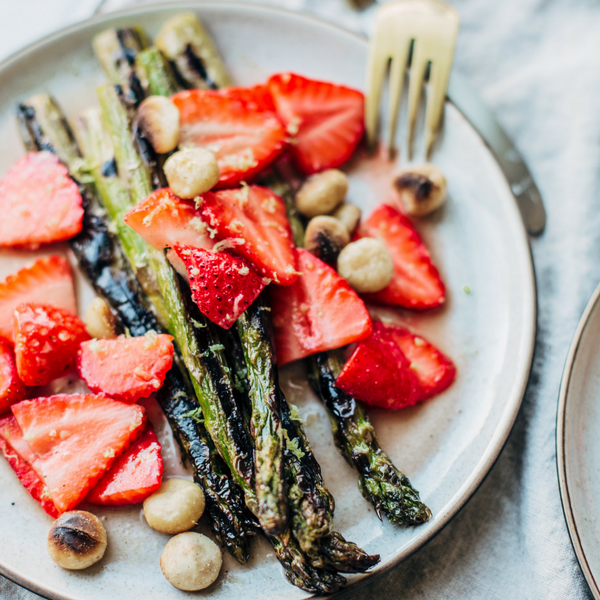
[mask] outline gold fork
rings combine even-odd
[[[372,149],[376,145],[379,116],[379,105],[385,77],[389,67],[388,150],[393,151],[397,120],[406,71],[409,66],[408,105],[408,130],[407,143],[409,158],[411,158],[415,124],[426,74],[429,70],[425,109],[425,151],[428,158],[440,125],[459,25],[459,16],[455,10],[440,0],[392,0],[383,4],[376,13],[374,29],[370,41],[367,68],[365,119],[368,143]]]

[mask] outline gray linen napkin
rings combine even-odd
[[[555,425],[558,390],[567,350],[580,315],[600,276],[600,196],[600,3],[590,0],[453,0],[462,18],[455,67],[468,77],[494,111],[530,167],[542,193],[548,213],[548,227],[543,237],[531,241],[538,281],[539,329],[531,380],[518,419],[503,452],[484,483],[459,515],[427,546],[401,566],[363,588],[348,593],[348,598],[455,600],[567,600],[591,597],[576,561],[567,532],[560,503],[555,462]],[[263,3],[311,12],[351,29],[369,31],[373,9],[358,14],[348,0],[271,0]],[[0,578],[0,597],[7,600],[31,600],[37,597]],[[105,0],[103,11],[132,3],[121,0]]]

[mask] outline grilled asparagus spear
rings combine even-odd
[[[145,96],[145,92],[140,81],[135,65],[137,56],[147,45],[147,38],[142,28],[108,29],[95,36],[92,42],[93,48],[102,68],[111,82],[119,85],[119,92],[124,103],[128,108],[135,109]]]
[[[379,517],[383,512],[392,523],[406,525],[417,525],[428,521],[431,515],[429,508],[420,500],[418,492],[413,488],[407,477],[396,468],[380,446],[373,427],[360,405],[350,396],[335,387],[335,381],[343,366],[343,358],[340,351],[332,351],[315,355],[309,358],[309,379],[313,388],[322,400],[330,416],[335,443],[342,454],[359,475],[359,487],[364,497],[372,503]]]
[[[352,542],[347,542],[339,533],[332,531],[334,500],[324,485],[319,464],[315,458],[298,413],[290,408],[278,384],[275,358],[270,331],[271,327],[264,305],[259,299],[238,320],[238,345],[245,356],[240,357],[234,342],[228,341],[229,352],[241,377],[249,373],[250,387],[248,391],[251,397],[253,385],[260,386],[261,396],[272,395],[276,397],[284,439],[283,456],[284,473],[287,484],[291,518],[291,532],[300,549],[315,568],[351,573],[364,572],[378,562],[379,556],[370,556]],[[271,420],[275,411],[267,411]]]
[[[249,538],[254,534],[255,522],[247,510],[240,490],[234,485],[203,426],[190,415],[197,406],[189,383],[180,368],[177,359],[174,368],[168,373],[163,386],[157,396],[179,443],[190,460],[196,481],[205,489],[209,521],[215,536],[242,563],[247,562],[249,551]],[[121,255],[119,247],[108,230],[104,216],[95,206],[94,191],[89,183],[78,185],[85,199],[84,226],[82,232],[70,242],[82,268],[97,292],[106,299],[121,330],[126,330],[136,337],[150,330],[160,330],[160,325],[142,301],[143,295],[136,279]],[[79,149],[59,108],[48,94],[35,95],[18,107],[18,116],[22,126],[22,136],[28,150],[46,150],[56,153],[74,177],[86,178]]]
[[[136,58],[135,63],[135,67],[142,86],[147,96],[152,95],[168,96],[176,92],[176,85],[173,72],[160,50],[155,46],[150,46],[139,53]]]
[[[255,452],[255,487],[257,500],[256,513],[262,527],[266,533],[276,535],[284,531],[287,524],[287,500],[285,494],[282,461],[282,437],[280,419],[276,396],[262,385],[265,380],[260,370],[268,365],[257,364],[258,370],[250,369],[251,391],[250,396],[253,400],[252,424]],[[168,95],[174,92],[173,81],[157,48],[147,48],[136,57],[136,64],[143,72],[139,79],[146,83],[150,91],[158,95]],[[114,109],[111,122],[118,123],[126,117],[125,110],[118,111],[114,101],[109,104]],[[190,20],[185,14],[181,19],[176,18],[174,22],[179,29],[183,22],[187,28],[191,22],[198,23],[197,19]],[[141,241],[135,232],[130,230],[119,237],[125,240],[133,236]],[[102,88],[100,92],[103,106],[107,104],[103,99],[103,94],[110,92],[110,88]],[[276,369],[271,368],[270,373],[271,377],[277,377]],[[122,156],[122,161],[131,160],[131,155]],[[178,36],[168,35],[164,39],[173,40]],[[116,214],[115,218],[122,222],[122,215]],[[227,390],[226,397],[232,397]],[[228,422],[235,422],[236,416]]]
[[[144,244],[149,269],[156,279],[168,317],[168,329],[175,339],[187,368],[202,410],[205,425],[221,455],[232,472],[233,477],[245,492],[247,504],[252,505],[254,501],[254,493],[251,487],[252,468],[248,441],[237,435],[238,430],[228,422],[226,406],[235,402],[223,400],[217,389],[217,382],[226,375],[211,371],[207,365],[207,356],[197,342],[192,324],[188,318],[182,291],[175,272],[162,253]],[[113,203],[126,202],[126,206],[119,206],[116,216],[143,200],[152,190],[148,171],[140,160],[132,142],[126,112],[113,86],[109,85],[100,87],[98,92],[110,139],[113,145],[115,162],[121,179],[114,175],[111,188],[100,186],[100,191],[126,185],[128,194],[115,194],[107,207]],[[83,149],[93,165],[97,156],[105,159],[106,153],[95,152],[99,149],[91,145]],[[103,135],[87,135],[91,142],[106,139]],[[98,121],[87,121],[88,132],[97,125]],[[135,264],[136,256],[130,256],[130,260]],[[98,175],[97,166],[94,172]]]
[[[249,386],[248,395],[251,407],[251,429],[255,444],[255,485],[257,500],[258,517],[264,530],[268,533],[277,534],[283,532],[287,526],[287,499],[283,469],[283,431],[281,421],[281,411],[277,365],[274,359],[272,333],[269,322],[260,314],[265,310],[270,310],[258,299],[237,319],[236,326],[241,342],[247,367]]]
[[[129,269],[118,243],[110,232],[103,214],[97,204],[92,187],[85,181],[87,176],[83,169],[83,160],[70,128],[56,103],[48,94],[36,94],[17,107],[17,115],[21,128],[21,136],[27,149],[31,151],[45,150],[55,153],[68,169],[82,196],[84,212],[82,231],[69,242],[82,270],[97,293],[107,301],[114,314],[133,335],[141,335],[153,328],[155,318],[144,304],[142,291],[136,279]]]
[[[216,89],[232,85],[232,82],[223,64],[212,39],[194,13],[184,13],[174,17],[165,23],[156,39],[156,44],[165,57],[169,60],[178,81],[182,87],[205,89]]]

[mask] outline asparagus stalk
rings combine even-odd
[[[243,497],[228,475],[204,427],[191,416],[197,407],[189,382],[182,372],[177,358],[175,367],[168,373],[163,386],[156,395],[185,454],[190,458],[196,480],[205,491],[209,521],[216,538],[243,564],[248,560],[250,538],[255,532],[255,522],[245,507]],[[80,264],[97,292],[106,299],[121,330],[126,330],[136,337],[152,329],[159,332],[161,326],[142,301],[143,295],[138,283],[109,232],[104,217],[95,206],[94,191],[89,183],[79,185],[86,199],[83,232],[70,242]],[[56,153],[74,177],[82,178],[84,174],[80,152],[69,127],[59,108],[48,94],[39,94],[29,99],[18,108],[18,116],[22,126],[22,136],[28,150],[46,150]],[[105,262],[112,257],[112,262]]]
[[[242,345],[247,368],[249,384],[248,396],[251,404],[251,429],[255,445],[254,464],[255,486],[257,498],[257,515],[264,530],[268,533],[275,534],[281,533],[287,528],[287,498],[283,468],[283,436],[277,365],[274,357],[271,324],[263,317],[262,312],[269,309],[258,299],[237,319],[236,326]]]
[[[147,38],[142,28],[107,29],[94,37],[92,43],[94,50],[102,68],[110,81],[119,84],[119,92],[124,103],[130,109],[135,109],[144,97],[145,93],[135,68],[135,60],[140,51],[147,46]]]
[[[334,500],[324,485],[319,464],[316,460],[297,411],[289,406],[275,378],[268,378],[259,385],[278,397],[284,440],[283,458],[285,477],[288,487],[288,502],[290,506],[291,520],[290,526],[293,539],[314,568],[353,573],[366,571],[379,561],[379,556],[370,556],[354,544],[345,540],[339,533],[332,531]],[[240,378],[253,369],[247,364],[243,354],[249,354],[254,362],[269,365],[267,373],[276,365],[272,346],[268,344],[270,326],[260,301],[247,309],[239,323],[246,319],[237,341],[232,340],[232,334],[225,335],[228,352]],[[259,371],[256,377],[262,377]],[[239,339],[244,336],[244,343]]]
[[[247,509],[242,491],[234,482],[229,471],[217,451],[204,426],[193,389],[179,364],[171,370],[163,386],[157,396],[163,410],[170,422],[176,438],[182,447],[185,456],[189,457],[194,473],[194,479],[204,490],[209,523],[216,538],[242,565],[249,559],[250,539],[258,530],[258,524],[251,513]]]
[[[102,123],[101,111],[96,108],[90,108],[78,117],[76,131],[88,161],[87,167],[93,178],[97,192],[109,216],[116,234],[120,240],[122,249],[135,275],[142,286],[150,304],[154,309],[163,327],[168,327],[168,316],[155,275],[151,269],[149,251],[148,247],[144,240],[124,222],[123,218],[130,207],[129,193],[125,184],[117,175],[117,167],[110,142]]]
[[[220,427],[221,444],[219,449],[226,460],[234,461],[238,468],[231,470],[242,475],[245,484],[250,484],[252,474],[249,464],[250,451],[244,453],[241,443],[230,449],[231,443],[244,438],[243,417],[237,414],[234,401],[230,402],[233,392],[228,384],[220,395],[214,385],[198,397],[209,429],[217,434],[217,428],[211,429],[211,421]],[[115,141],[114,145],[117,165],[135,165],[136,148],[124,139],[123,132],[127,131],[128,113],[118,101],[118,95],[112,86],[103,86],[97,91],[105,114],[110,136]],[[210,348],[204,362],[214,361],[214,367],[219,368],[220,357],[210,350],[215,344],[199,342],[199,337],[205,335],[207,331],[192,330],[182,310],[169,311],[170,329],[181,347],[184,359],[192,375],[192,383],[199,386],[201,381],[205,388],[212,383],[208,378],[195,376],[193,368],[198,369],[198,365],[191,366],[193,355],[201,355],[200,348]],[[263,498],[267,495],[262,491],[265,487],[260,479],[255,489],[260,491],[258,504],[255,495],[246,485],[246,498],[250,507],[255,507],[259,521],[267,533],[278,534],[285,528],[285,512],[282,521],[280,505],[286,506],[282,488],[276,500],[266,504]],[[159,52],[151,47],[138,55],[136,61],[143,69],[142,80],[151,81],[155,92],[164,95],[173,92],[173,85]],[[155,270],[165,300],[169,306],[182,307],[182,297],[174,271],[167,265],[158,265]],[[134,170],[130,168],[128,175],[130,179],[130,188],[134,203],[142,199],[134,197],[140,189],[145,195],[151,191],[146,169],[140,168]],[[214,403],[202,402],[207,393],[222,400],[215,408]],[[131,229],[127,236],[135,235],[143,245],[143,241]],[[215,381],[228,381],[223,377],[216,377]],[[201,322],[205,319],[199,314],[197,320]],[[175,335],[175,331],[181,332],[179,338]],[[122,215],[116,214],[116,218],[122,219]],[[226,433],[225,424],[230,429]],[[228,421],[223,422],[224,415]]]
[[[218,393],[217,382],[225,376],[216,369],[209,369],[210,352],[199,346],[193,324],[187,319],[187,311],[180,284],[173,269],[162,253],[144,243],[144,253],[150,271],[155,278],[166,309],[169,330],[175,339],[191,377],[191,381],[199,401],[205,424],[216,447],[230,469],[234,478],[244,491],[248,506],[255,504],[254,492],[251,485],[252,470],[249,452],[249,441],[240,436],[239,430],[231,426],[227,419],[228,407],[235,403],[233,398],[223,400],[222,394]],[[118,206],[121,214],[150,194],[152,190],[147,170],[140,160],[129,134],[127,115],[112,85],[99,87],[99,95],[119,175],[125,174],[129,194],[113,195],[109,203],[126,203]],[[96,153],[86,146],[85,153],[92,161]],[[102,139],[101,135],[88,135],[90,142]],[[97,125],[97,121],[88,121],[88,130]],[[100,190],[112,190],[116,187],[100,186]],[[137,259],[134,255],[130,260],[135,264]],[[197,321],[201,329],[205,323]],[[114,180],[119,182],[117,176],[113,175]],[[123,229],[118,228],[119,236]]]
[[[324,484],[320,467],[315,457],[305,432],[301,418],[296,408],[283,400],[282,405],[283,423],[286,441],[285,460],[291,510],[293,516],[292,531],[301,548],[310,559],[314,566],[334,569],[341,572],[351,573],[364,572],[379,562],[379,555],[369,555],[355,544],[344,539],[342,535],[332,530],[334,507],[334,500]]]
[[[82,196],[84,212],[82,231],[69,242],[80,266],[97,294],[104,298],[111,308],[115,317],[119,316],[132,335],[141,335],[153,327],[155,319],[144,304],[142,291],[136,279],[129,269],[118,244],[109,229],[103,214],[97,205],[92,187],[86,179],[87,175],[83,169],[83,160],[70,128],[58,106],[48,94],[37,94],[17,107],[17,115],[21,128],[21,136],[28,151],[46,150],[55,153],[68,169]]]
[[[359,476],[359,487],[364,497],[371,502],[380,518],[382,512],[392,523],[404,525],[417,525],[428,521],[431,516],[431,510],[419,499],[419,493],[414,489],[406,476],[396,468],[380,446],[373,427],[361,406],[350,396],[335,387],[335,381],[343,366],[343,358],[340,351],[325,352],[309,357],[309,379],[313,388],[323,402],[330,416],[335,444],[351,466],[356,470]]]
[[[232,82],[228,74],[212,39],[194,13],[184,13],[176,16],[165,23],[156,39],[156,44],[160,50],[169,61],[181,86],[199,89],[214,89],[231,86]]]
[[[177,91],[173,72],[160,51],[156,46],[150,46],[138,54],[135,61],[136,70],[142,85],[147,95],[152,95],[169,96],[173,94]]]

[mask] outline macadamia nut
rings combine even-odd
[[[344,203],[335,210],[332,214],[332,216],[341,221],[346,227],[351,235],[357,228],[361,218],[361,209],[355,205],[348,203]]]
[[[62,514],[53,524],[48,535],[47,546],[48,552],[53,561],[64,569],[75,570],[85,569],[99,561],[104,555],[107,545],[107,537],[105,527],[95,515],[85,511],[74,510]]]
[[[297,193],[295,199],[297,208],[299,212],[308,217],[312,217],[331,213],[343,200],[347,192],[348,186],[348,181],[347,177],[343,172],[336,169],[329,169],[308,178]]]
[[[138,109],[138,125],[156,152],[162,154],[170,152],[178,146],[180,130],[180,116],[179,111],[169,98],[161,96],[150,96],[142,101]]]
[[[220,171],[215,155],[211,152],[202,148],[191,147],[178,151],[168,158],[164,166],[164,170],[169,186],[175,195],[184,199],[192,199],[201,194],[210,190],[219,181]]]
[[[418,166],[410,166],[403,170],[394,181],[394,185],[408,213],[414,216],[424,216],[434,211],[444,203],[447,193],[447,184],[445,176],[439,168],[431,163]]]
[[[338,272],[348,283],[353,288],[360,293],[372,293],[380,291],[390,283],[393,275],[393,262],[387,249],[382,242],[374,238],[365,237],[349,244],[342,250],[338,258]]]
[[[92,338],[103,339],[110,339],[116,337],[116,332],[114,316],[105,300],[97,296],[91,303],[86,311],[85,318],[86,329]]]
[[[188,532],[177,535],[170,539],[162,553],[160,560],[161,569],[166,579],[176,588],[186,591],[195,591],[203,589],[212,584],[218,577],[222,564],[222,556],[220,548],[214,542],[204,535],[193,532]]]
[[[188,480],[177,478],[165,480],[159,489],[148,497],[143,504],[143,510],[147,523],[155,530],[168,534],[174,534],[186,531],[195,526],[203,513],[205,505],[204,493],[198,485]]]
[[[348,230],[342,222],[331,216],[325,216],[321,215],[313,218],[308,224],[305,234],[304,246],[306,250],[310,252],[325,262],[332,264],[336,263],[339,253],[350,241],[350,236]]]

